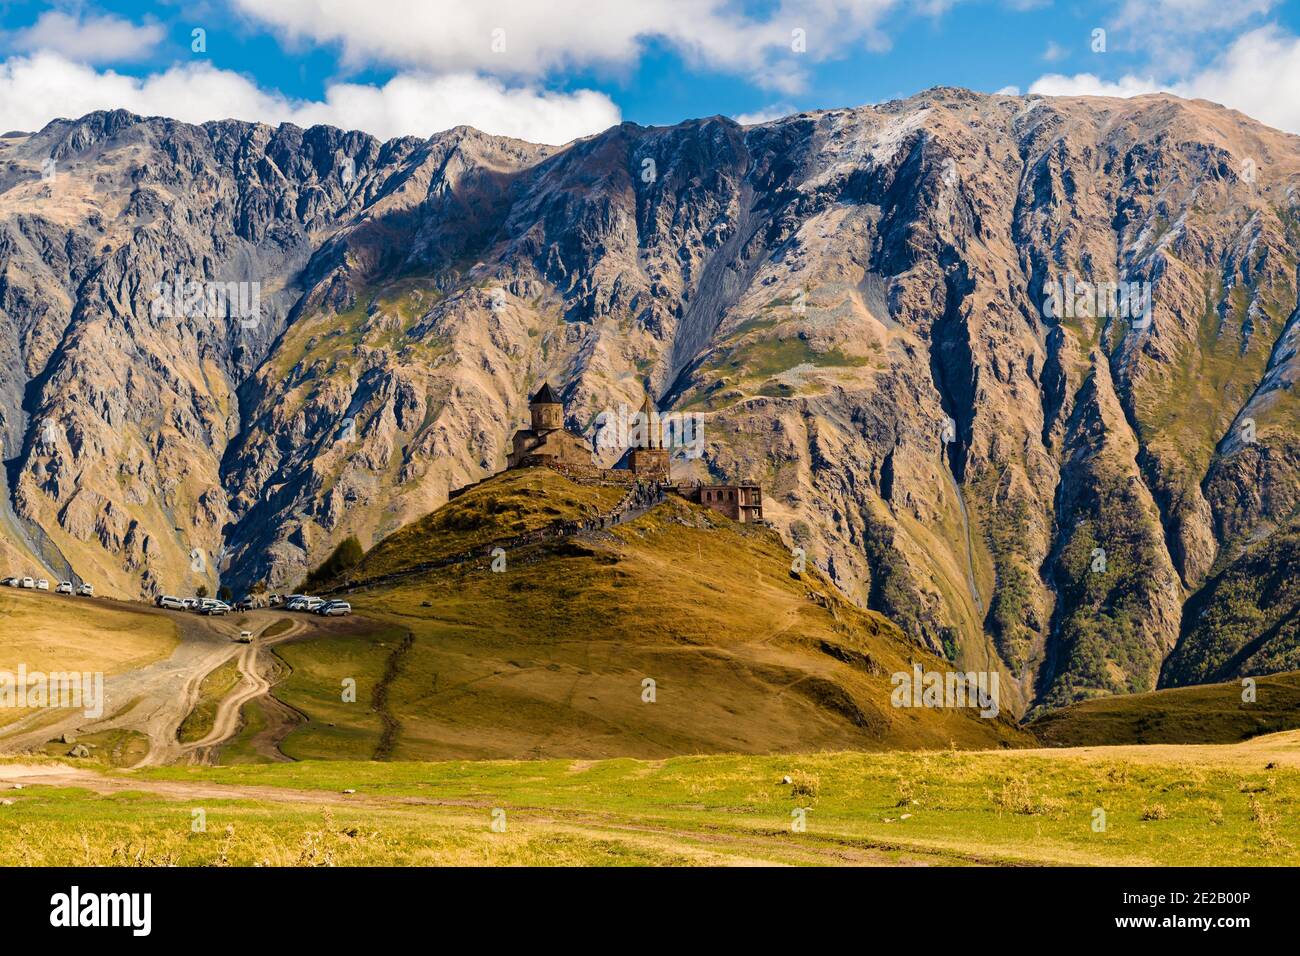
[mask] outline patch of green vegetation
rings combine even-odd
[[[729,342],[741,339],[753,332],[769,330],[775,328],[779,323],[778,319],[762,315],[758,315],[745,320],[726,333],[723,342]],[[779,303],[774,303],[766,308],[773,308],[780,307]],[[787,309],[790,303],[785,303]]]
[[[288,618],[280,618],[266,627],[259,635],[264,638],[268,638],[276,636],[288,630],[292,627],[294,622]]]
[[[364,551],[357,537],[350,535],[341,542],[326,560],[313,572],[309,575],[303,585],[303,591],[315,588],[356,566],[364,555]]]
[[[89,764],[117,768],[131,767],[140,762],[149,752],[149,740],[147,735],[133,730],[116,729],[77,735],[72,743],[56,740],[48,742],[41,750],[50,757],[66,757],[75,746],[85,746],[91,756],[84,758],[77,758],[75,762],[78,766]]]
[[[1002,500],[1001,478],[991,471],[971,483],[968,499],[972,511],[978,515],[988,550],[993,560],[996,576],[987,621],[1000,657],[1011,666],[1013,673],[1023,674],[1037,631],[1031,624],[1037,617],[1034,605],[1036,574],[1022,552],[1031,534],[1030,517],[1026,503],[1021,497],[1012,501]]]
[[[286,665],[290,673],[274,687],[275,697],[308,716],[310,720],[289,733],[279,746],[284,754],[296,759],[369,759],[374,756],[384,730],[381,716],[373,708],[374,694],[383,679],[387,660],[404,635],[396,628],[381,628],[287,643],[277,646],[275,653]]]
[[[919,598],[920,590],[911,567],[905,558],[894,546],[893,538],[895,531],[882,519],[868,512],[864,514],[864,546],[871,573],[866,604],[898,625],[903,632],[914,636],[918,643],[928,646],[942,646],[946,627]]]
[[[713,361],[703,367],[702,371],[717,370],[742,376],[746,379],[765,380],[780,373],[804,364],[820,367],[858,367],[870,364],[866,358],[849,356],[837,348],[822,352],[815,352],[806,339],[798,334],[785,338],[751,339],[729,348],[723,348]]]
[[[213,729],[219,704],[239,685],[241,678],[238,661],[232,658],[216,668],[203,678],[199,690],[199,698],[191,712],[185,717],[177,731],[177,739],[182,743],[194,743],[206,737]]]
[[[1159,524],[1152,521],[1134,489],[1117,465],[1097,457],[1088,473],[1075,475],[1080,495],[1074,506],[1076,518],[1052,570],[1060,608],[1056,632],[1056,666],[1043,702],[1046,707],[1058,707],[1093,696],[1137,693],[1154,690],[1163,652],[1139,624],[1159,597],[1149,568],[1163,547]]]
[[[773,380],[777,376],[799,366],[821,368],[846,368],[865,367],[873,364],[868,357],[846,355],[839,347],[815,352],[803,333],[794,331],[785,336],[774,330],[779,324],[775,319],[756,317],[747,320],[726,336],[723,344],[695,371],[696,391],[682,409],[720,410],[755,393],[770,397],[786,397],[796,392],[792,386]],[[768,336],[761,337],[751,333],[772,330]],[[805,394],[811,384],[798,392]]]
[[[1194,342],[1187,346],[1171,370],[1154,373],[1142,381],[1136,392],[1136,423],[1143,445],[1184,461],[1188,480],[1198,481],[1206,472],[1217,445],[1240,408],[1248,401],[1265,369],[1273,345],[1291,310],[1296,292],[1289,282],[1261,289],[1256,278],[1247,285],[1235,285],[1225,297],[1221,278],[1208,274],[1205,279],[1205,299]],[[1253,301],[1260,303],[1254,320],[1248,319]],[[1222,302],[1229,306],[1225,315],[1219,315]],[[1294,263],[1284,271],[1294,275]]]
[[[221,748],[220,763],[227,765],[250,763],[265,763],[269,760],[255,749],[253,742],[267,727],[267,718],[260,702],[255,699],[245,703],[240,712],[240,727],[237,735]]]
[[[1165,664],[1161,680],[1172,687],[1300,668],[1300,524],[1275,533],[1243,554],[1202,588],[1186,607],[1182,638]]]

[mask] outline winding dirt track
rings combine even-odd
[[[163,614],[175,621],[182,639],[169,657],[137,669],[105,678],[103,714],[91,718],[80,710],[39,710],[0,729],[0,755],[38,751],[65,734],[77,737],[109,730],[132,730],[146,735],[150,747],[138,766],[154,766],[181,762],[210,764],[216,760],[221,748],[239,733],[241,709],[249,702],[270,695],[269,664],[261,649],[288,641],[332,632],[335,621],[271,610],[247,612],[227,618],[204,618],[189,613],[161,611],[136,605],[121,605],[135,612]],[[183,744],[177,740],[178,728],[199,701],[202,679],[233,658],[238,662],[241,683],[219,703],[212,731],[197,743]],[[283,619],[293,622],[289,628],[267,639],[260,636],[273,622]],[[252,644],[235,643],[241,628],[254,631]]]
[[[240,682],[236,689],[219,702],[211,731],[197,742],[182,744],[176,739],[180,724],[198,703],[202,681],[206,673],[198,675],[187,683],[182,705],[170,715],[176,722],[170,733],[157,737],[151,735],[149,754],[136,766],[152,766],[181,762],[210,765],[215,763],[221,748],[238,734],[241,726],[240,713],[247,703],[270,694],[272,684],[266,675],[261,649],[312,633],[314,629],[303,620],[284,615],[284,619],[292,621],[290,627],[270,638],[263,637],[261,632],[281,616],[273,614],[270,619],[254,624],[255,632],[251,644],[235,644],[233,653],[222,659],[222,664],[234,656],[240,675]]]

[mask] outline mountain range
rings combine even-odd
[[[1125,99],[987,95],[943,87],[881,105],[803,113],[748,127],[721,116],[650,129],[627,123],[557,148],[462,129],[383,142],[363,133],[222,121],[196,126],[114,110],[0,136],[0,572],[74,576],[122,598],[224,586],[294,588],[349,536],[369,548],[446,502],[451,492],[500,471],[532,390],[545,379],[562,394],[569,429],[591,436],[600,412],[641,403],[700,416],[703,455],[675,460],[675,477],[761,482],[766,519],[854,602],[891,619],[912,641],[967,668],[1001,671],[1005,705],[1018,713],[1090,698],[1300,667],[1295,513],[1300,501],[1300,415],[1293,390],[1300,337],[1296,249],[1300,140],[1215,104],[1156,94]]]

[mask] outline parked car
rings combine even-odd
[[[310,596],[298,596],[285,605],[287,610],[298,611],[312,612],[325,603],[322,598]]]
[[[155,599],[155,603],[158,607],[163,608],[177,610],[187,610],[185,601],[180,598],[169,595],[160,595]]]
[[[72,595],[74,591],[72,582],[68,581],[61,581],[55,589],[55,593],[62,594]]]
[[[276,593],[271,593],[267,595],[266,602],[266,606],[271,607],[279,606],[283,601],[282,596]]]
[[[19,587],[26,589],[35,589],[35,581],[30,577],[22,577]]]
[[[49,591],[50,587],[48,579],[37,579],[35,586],[37,590]]]
[[[342,616],[349,615],[352,609],[349,602],[338,600],[332,600],[317,608],[315,613],[324,616]]]
[[[8,577],[0,581],[0,585],[11,587],[18,587],[20,579],[16,577]]]
[[[250,600],[246,599],[236,601],[233,605],[233,609],[236,611],[245,611],[252,610],[254,606]]]
[[[201,608],[202,600],[196,597],[182,599],[183,603],[184,609],[194,611]]]
[[[91,584],[82,582],[76,593],[80,596],[94,597],[94,589]]]
[[[222,601],[210,599],[204,599],[199,609],[199,614],[207,616],[222,616],[228,614],[231,609],[229,605]]]

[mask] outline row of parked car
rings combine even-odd
[[[155,598],[156,607],[195,612],[207,616],[222,616],[234,611],[243,611],[252,609],[254,605],[247,599],[232,604],[221,600],[208,598],[182,598],[170,595],[160,595]],[[318,597],[294,594],[280,596],[272,593],[268,598],[268,606],[281,606],[290,611],[305,611],[327,616],[342,616],[352,613],[349,602],[336,600],[326,601]]]
[[[50,591],[50,582],[45,578],[35,579],[30,577],[7,577],[0,580],[0,586]],[[61,581],[54,589],[55,593],[73,595],[93,597],[94,593],[93,585],[84,582],[78,586],[69,581]]]
[[[331,600],[327,601],[321,598],[307,595],[292,594],[283,596],[283,606],[285,610],[310,612],[323,616],[345,616],[351,614],[351,606],[349,602],[338,600]]]
[[[256,606],[250,598],[231,603],[219,599],[195,597],[183,598],[171,595],[158,595],[153,603],[160,608],[194,612],[207,616],[223,616],[235,611],[251,610]],[[314,596],[298,594],[281,595],[273,593],[267,596],[267,607],[283,606],[285,610],[310,612],[325,616],[344,616],[352,613],[350,602],[339,600],[326,600]],[[20,577],[13,576],[0,579],[0,586],[49,591],[51,583],[45,578]],[[61,581],[54,589],[54,593],[94,597],[93,585],[83,582],[78,587],[69,581]]]
[[[158,607],[166,609],[196,612],[206,616],[222,616],[228,614],[233,610],[246,610],[245,602],[240,602],[234,605],[217,599],[193,597],[189,598],[182,598],[166,594],[155,597],[154,603]]]

